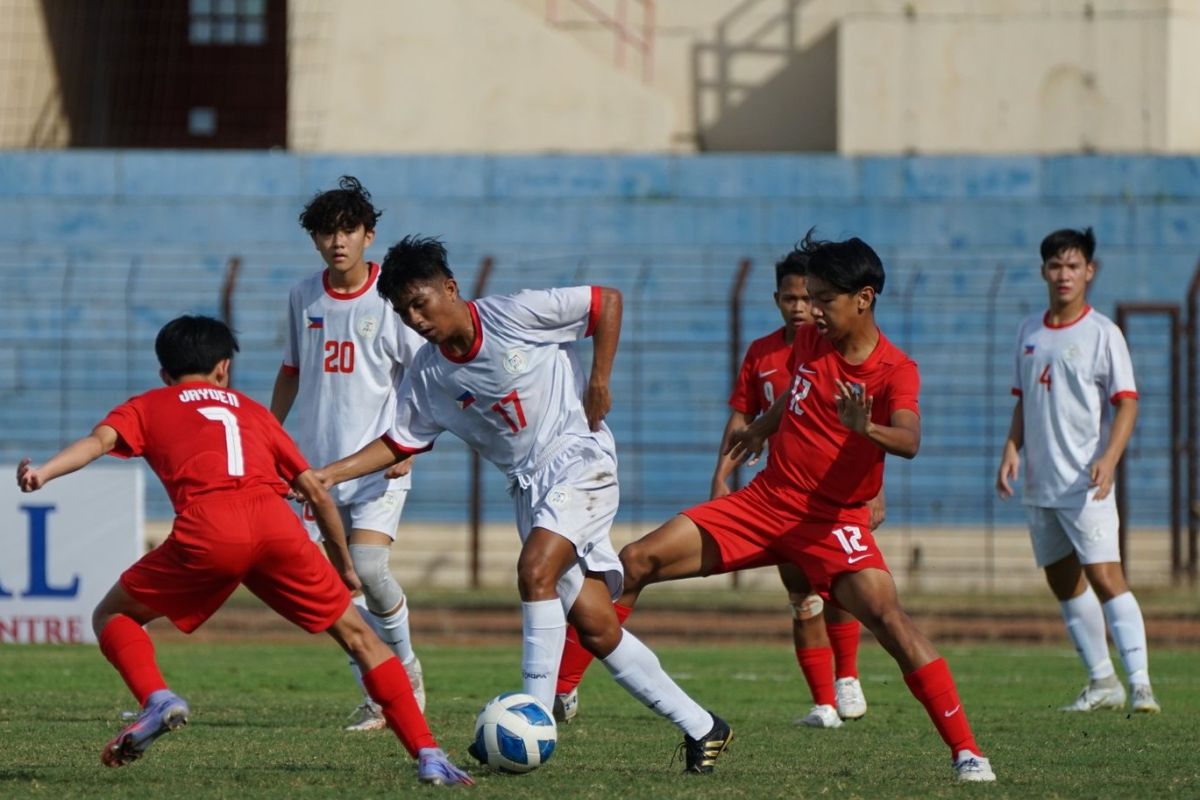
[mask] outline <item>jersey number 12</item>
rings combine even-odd
[[[227,455],[227,471],[230,476],[241,476],[245,475],[242,443],[237,417],[226,407],[203,407],[196,410],[208,420],[219,422],[224,426],[225,432]]]

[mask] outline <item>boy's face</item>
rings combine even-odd
[[[347,272],[363,263],[364,251],[374,240],[374,231],[368,231],[361,224],[352,229],[340,229],[326,233],[313,233],[312,238],[315,246],[328,268],[341,273]]]
[[[786,275],[782,280],[778,290],[774,295],[775,302],[788,329],[794,331],[798,325],[812,323],[811,302],[804,276]]]
[[[1088,261],[1079,249],[1066,249],[1053,256],[1042,265],[1042,276],[1048,287],[1050,305],[1061,308],[1082,301],[1088,286],[1095,274],[1095,263]]]
[[[388,299],[405,324],[427,340],[435,344],[441,344],[460,333],[461,320],[458,312],[458,293],[456,280],[450,278],[411,284]]]
[[[855,330],[869,314],[875,294],[871,287],[865,287],[854,292],[844,292],[818,277],[809,275],[806,280],[811,300],[811,317],[822,336],[832,341],[837,341]]]

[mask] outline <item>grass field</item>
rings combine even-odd
[[[834,731],[797,730],[790,722],[809,706],[804,686],[788,648],[777,646],[659,647],[662,662],[689,692],[732,722],[737,738],[711,777],[682,776],[671,760],[679,735],[631,699],[598,667],[583,684],[580,720],[562,728],[554,760],[533,775],[509,778],[474,767],[476,797],[553,798],[958,798],[1148,798],[1200,796],[1200,651],[1154,649],[1151,667],[1164,714],[1130,719],[1124,712],[1066,715],[1054,710],[1081,688],[1080,668],[1067,648],[957,646],[945,648],[974,728],[1001,781],[993,786],[954,785],[946,750],[892,664],[875,644],[865,644],[859,669],[871,708],[865,720]],[[295,643],[167,642],[160,646],[160,664],[173,687],[190,700],[194,713],[191,726],[159,741],[142,761],[114,771],[98,765],[99,749],[119,726],[119,712],[132,706],[125,688],[94,647],[0,645],[0,798],[209,797],[392,797],[418,791],[414,768],[390,733],[344,734],[339,725],[357,701],[343,659],[327,641],[298,639]],[[420,650],[430,688],[430,724],[444,746],[462,763],[476,710],[492,695],[517,687],[519,645],[499,647],[426,646]]]

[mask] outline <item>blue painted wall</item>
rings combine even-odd
[[[1119,157],[894,158],[770,155],[680,157],[486,156],[355,157],[244,153],[12,152],[0,154],[0,420],[7,432],[0,457],[41,456],[88,429],[110,406],[156,381],[151,344],[159,324],[184,311],[215,313],[225,260],[234,253],[245,261],[234,310],[243,345],[236,378],[240,387],[267,401],[282,345],[282,319],[287,287],[321,265],[295,219],[306,199],[347,172],[362,179],[385,211],[372,257],[380,259],[388,243],[411,231],[442,236],[467,288],[483,255],[497,258],[491,291],[580,282],[615,284],[627,294],[626,326],[615,381],[618,402],[611,419],[623,452],[624,518],[652,523],[703,496],[726,409],[730,288],[739,258],[754,261],[744,305],[744,342],[776,327],[771,263],[813,224],[824,237],[860,236],[880,250],[890,274],[879,313],[886,332],[922,363],[926,441],[916,462],[888,465],[893,522],[1020,522],[1019,508],[995,504],[988,489],[1011,406],[1008,388],[1013,333],[1020,316],[1042,306],[1045,292],[1037,277],[1037,244],[1051,228],[1093,225],[1103,268],[1091,300],[1107,314],[1119,300],[1181,301],[1200,251],[1200,158]],[[1167,517],[1168,420],[1166,335],[1160,323],[1139,320],[1130,333],[1145,405],[1131,456],[1134,518],[1158,524]],[[422,465],[408,513],[413,518],[462,518],[466,453],[446,441]],[[488,477],[489,516],[504,518],[509,512],[499,476]],[[150,513],[170,513],[161,494],[155,493]]]

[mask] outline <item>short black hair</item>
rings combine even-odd
[[[382,212],[376,210],[371,201],[371,195],[354,176],[342,176],[337,183],[339,188],[317,193],[304,208],[299,217],[299,224],[310,234],[331,234],[338,230],[351,231],[363,226],[366,231],[373,231]]]
[[[239,348],[235,335],[224,322],[210,317],[185,315],[169,321],[159,332],[155,342],[155,351],[161,367],[171,377],[176,379],[184,375],[206,374],[212,371],[220,361],[231,358]]]
[[[785,277],[790,276],[806,277],[808,270],[809,254],[803,251],[799,243],[792,250],[775,263],[775,269],[776,289],[779,290]]]
[[[842,293],[852,293],[869,286],[878,294],[882,293],[885,281],[885,272],[879,256],[867,243],[856,237],[838,242],[814,239],[814,229],[810,229],[798,247],[808,258],[807,273],[828,283]]]
[[[1091,227],[1080,230],[1066,228],[1057,230],[1044,237],[1040,247],[1040,252],[1043,264],[1064,251],[1075,249],[1079,250],[1087,262],[1092,262],[1096,243],[1095,236]]]
[[[382,262],[377,282],[377,289],[380,295],[391,302],[403,291],[415,284],[455,277],[447,264],[447,252],[442,242],[435,237],[424,237],[411,234],[389,248]]]

